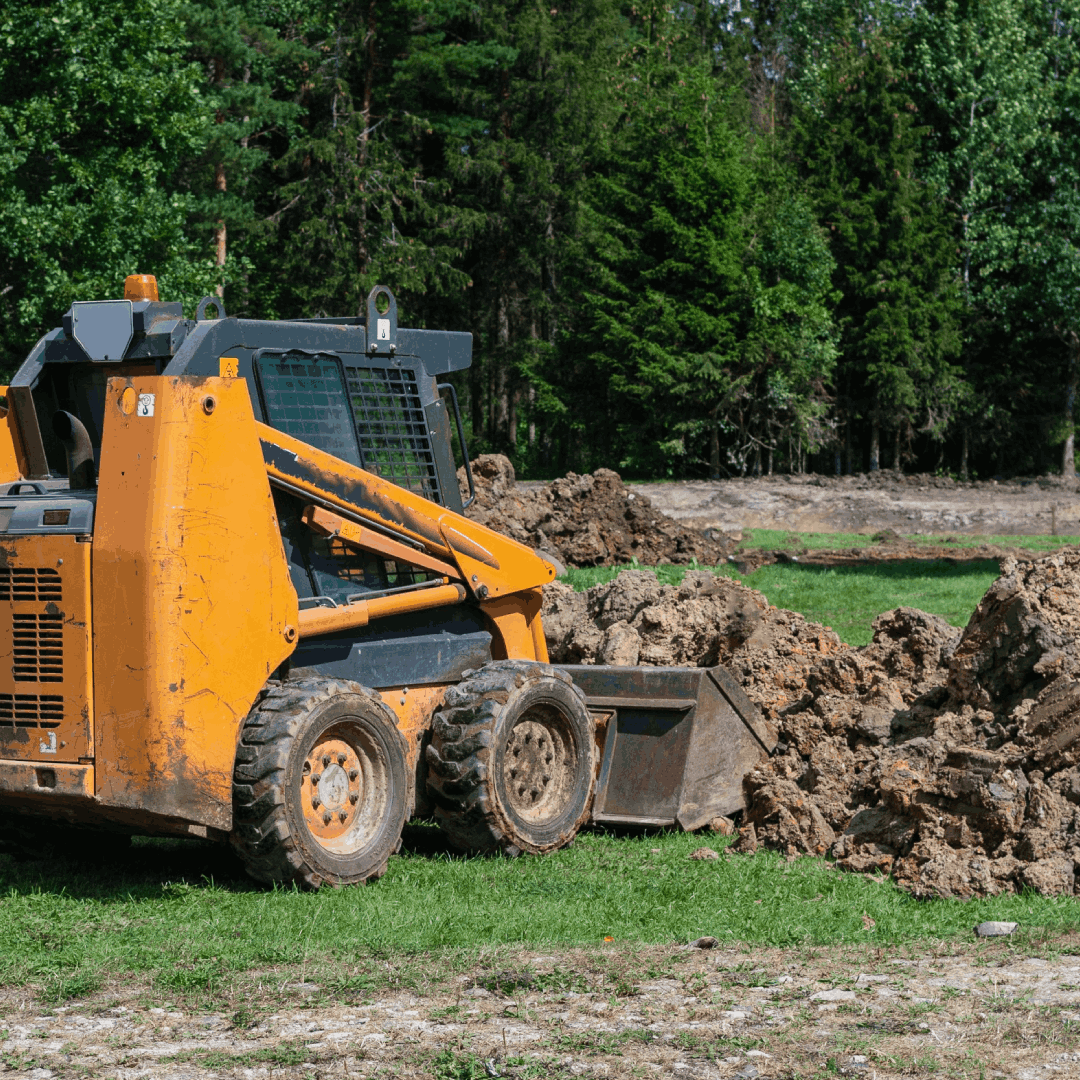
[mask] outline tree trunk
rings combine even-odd
[[[894,444],[893,467],[894,471],[898,474],[902,473],[901,450],[901,429],[898,424],[894,434]]]
[[[850,419],[846,418],[844,424],[844,443],[845,471],[847,475],[853,474],[853,461],[851,437],[851,428]]]
[[[528,424],[527,431],[528,445],[530,449],[534,448],[536,443],[535,398],[535,386],[529,385],[527,394],[528,406]]]
[[[720,472],[720,451],[718,417],[719,403],[713,407],[710,413],[711,422],[710,427],[710,479],[718,479]]]
[[[360,193],[357,252],[360,275],[367,274],[370,255],[367,222],[366,169],[368,158],[374,71],[376,64],[376,29],[375,14],[376,0],[370,0],[367,16],[364,45],[367,53],[367,61],[365,65],[361,109],[361,130],[358,141],[359,175],[358,189]]]
[[[774,467],[774,447],[770,444],[767,454],[767,475],[771,477],[773,475]]]
[[[491,439],[500,449],[509,445],[510,390],[509,375],[506,367],[505,360],[510,334],[508,304],[505,292],[499,295],[497,314],[497,345],[494,357],[493,414],[491,428]]]
[[[215,231],[215,243],[216,263],[217,267],[224,267],[226,263],[227,245],[227,233],[226,224],[223,219],[219,219],[216,224]],[[223,194],[227,191],[227,181],[224,163],[218,163],[215,167],[215,187],[217,191]],[[215,290],[219,298],[223,299],[224,289],[223,284],[219,284]]]
[[[870,454],[869,469],[872,472],[878,471],[880,467],[880,423],[874,418],[871,427]]]
[[[1074,415],[1078,376],[1080,369],[1080,334],[1071,333],[1067,342],[1069,349],[1069,360],[1065,390],[1065,413],[1066,437],[1063,453],[1062,476],[1067,479],[1076,479],[1075,456],[1075,434]]]
[[[962,429],[961,457],[960,464],[960,478],[966,482],[969,478],[969,430],[966,425]]]

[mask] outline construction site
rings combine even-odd
[[[957,1075],[996,1075],[970,1044],[981,1039],[1017,1077],[1039,1080],[1074,1066],[1075,875],[1080,864],[1080,552],[1062,534],[1076,518],[1076,482],[960,484],[938,478],[767,478],[695,484],[626,484],[612,469],[519,484],[508,458],[469,453],[450,375],[470,366],[469,334],[399,328],[393,294],[372,289],[366,319],[235,320],[207,296],[191,321],[136,274],[120,300],[77,301],[6,387],[0,434],[0,879],[4,884],[6,1065],[42,1080],[65,1072],[146,1077],[348,1073],[460,1079],[659,1074],[681,1076],[921,1075],[940,1061]],[[864,645],[765,597],[768,572],[917,564],[996,569],[974,611],[881,604]]]

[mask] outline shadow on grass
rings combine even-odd
[[[0,855],[0,889],[8,892],[64,895],[78,899],[105,900],[121,897],[139,900],[157,899],[179,885],[200,886],[209,881],[226,890],[238,892],[261,891],[263,887],[248,877],[237,857],[227,845],[196,839],[134,837],[130,848],[125,850],[112,846],[101,852],[88,851],[78,858],[34,857]]]
[[[61,894],[80,899],[106,900],[112,898],[153,899],[174,891],[178,885],[202,886],[211,881],[218,889],[237,894],[268,891],[268,887],[248,877],[239,858],[228,845],[199,839],[133,837],[131,847],[125,850],[114,845],[103,851],[88,850],[77,858],[58,859],[54,856],[0,856],[0,889],[24,894],[30,892]],[[450,846],[435,822],[417,821],[405,825],[399,855],[428,860],[462,859],[466,857]]]

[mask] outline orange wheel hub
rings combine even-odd
[[[363,803],[364,774],[361,761],[354,747],[332,728],[322,734],[305,758],[301,780],[301,803],[306,823],[313,836],[322,841],[333,841],[350,830]]]

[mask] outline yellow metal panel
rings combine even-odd
[[[153,377],[110,378],[106,398],[93,564],[94,620],[94,686],[97,746],[97,796],[106,805],[135,808],[221,829],[231,827],[231,777],[240,726],[266,679],[292,651],[296,636],[297,598],[290,581],[245,379]],[[138,408],[125,411],[124,394],[133,390]]]
[[[14,414],[10,408],[0,408],[0,483],[18,480],[25,476],[25,454],[18,433]],[[8,386],[0,386],[0,397],[6,397]]]
[[[92,765],[64,764],[32,764],[22,761],[0,760],[0,789],[6,803],[28,795],[34,799],[33,808],[38,810],[46,800],[91,799],[94,793],[94,769]],[[27,809],[32,807],[28,802]]]
[[[542,589],[536,588],[489,600],[479,605],[493,625],[493,638],[491,648],[493,659],[515,659],[547,661],[548,656],[541,623]]]
[[[7,536],[0,541],[0,757],[46,762],[74,762],[93,756],[90,653],[90,546],[73,535]]]
[[[397,717],[397,727],[405,739],[408,767],[415,780],[414,790],[418,801],[422,804],[425,800],[425,786],[424,765],[422,752],[426,734],[430,730],[432,715],[442,704],[449,685],[412,687],[390,689],[379,691],[381,698]]]

